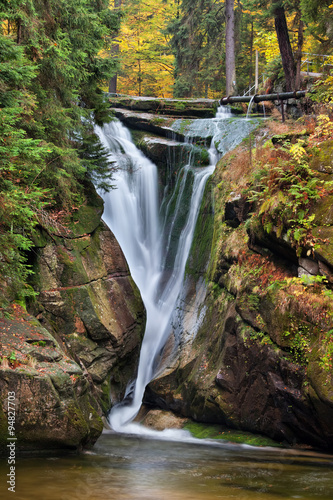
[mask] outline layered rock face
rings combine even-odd
[[[332,357],[333,303],[331,290],[333,263],[331,251],[332,231],[331,214],[332,196],[328,193],[311,206],[314,217],[313,232],[319,244],[297,256],[295,247],[285,234],[267,233],[260,224],[255,224],[248,220],[251,205],[240,191],[235,192],[235,175],[232,169],[237,169],[237,158],[241,158],[243,146],[226,159],[221,160],[205,194],[187,269],[186,287],[174,323],[174,334],[178,338],[179,346],[176,358],[160,376],[149,384],[145,396],[146,403],[201,422],[226,425],[232,428],[264,434],[284,444],[308,445],[329,450],[333,450],[333,402]],[[330,180],[329,144],[323,143],[319,154],[312,159],[311,168],[326,175],[326,180]]]
[[[90,186],[86,204],[78,209],[66,225],[45,222],[45,228],[36,231],[35,242],[36,246],[31,256],[34,272],[34,287],[39,293],[36,303],[30,308],[35,317],[18,310],[15,318],[0,320],[0,327],[8,337],[4,352],[8,359],[15,358],[15,363],[2,364],[0,374],[1,398],[4,412],[1,418],[1,424],[5,432],[8,411],[7,392],[15,392],[17,400],[16,434],[18,438],[18,446],[25,449],[74,448],[93,443],[102,431],[103,426],[101,418],[114,403],[122,399],[126,385],[135,374],[145,320],[144,308],[140,294],[130,275],[125,258],[113,234],[101,220],[103,201]],[[19,332],[22,338],[17,342]]]
[[[0,372],[0,397],[2,404],[0,419],[1,426],[0,451],[7,454],[8,438],[16,438],[15,444],[18,451],[35,450],[72,449],[93,444],[103,430],[98,401],[92,389],[87,373],[70,357],[56,340],[34,317],[27,314],[22,308],[18,307],[14,318],[0,320],[2,351],[3,355],[9,353],[10,361],[2,364]],[[8,427],[11,422],[13,426]]]

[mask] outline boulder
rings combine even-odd
[[[1,431],[0,449],[2,453],[6,453],[7,438],[13,437],[17,439],[15,443],[18,451],[32,450],[36,451],[62,449],[74,450],[94,443],[103,429],[98,400],[92,389],[87,372],[69,357],[56,339],[31,316],[18,306],[15,310],[15,316],[10,319],[4,318],[0,319],[2,354],[0,370],[0,397],[2,410],[0,414],[0,423]],[[7,426],[14,417],[13,430]]]
[[[110,396],[114,402],[121,399],[128,381],[135,373],[144,326],[144,309],[139,292],[130,275],[125,258],[113,234],[103,222],[99,221],[99,226],[90,233],[85,233],[69,238],[55,236],[36,252],[34,267],[38,281],[35,285],[39,293],[38,303],[34,309],[41,323],[50,326],[65,345],[70,355],[81,364],[88,373],[99,395],[101,410],[108,411],[111,405]]]
[[[33,270],[31,284],[37,293],[37,300],[29,305],[30,316],[19,306],[13,305],[14,318],[4,318],[0,320],[2,351],[2,362],[0,372],[1,405],[0,426],[6,439],[6,426],[8,411],[8,392],[16,394],[17,406],[16,432],[19,450],[74,449],[94,443],[103,429],[102,416],[107,414],[111,406],[123,398],[127,383],[135,376],[145,321],[145,312],[139,291],[132,279],[124,256],[113,234],[101,219],[103,202],[93,187],[88,185],[86,202],[68,218],[61,221],[52,219],[45,211],[41,226],[36,228],[34,236],[35,247],[28,258]]]

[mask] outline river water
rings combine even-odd
[[[250,447],[242,445],[220,444],[201,444],[150,439],[107,432],[102,435],[92,451],[72,456],[35,458],[20,458],[16,466],[16,494],[7,491],[4,479],[8,469],[4,461],[0,466],[0,498],[4,500],[11,498],[19,500],[201,500],[225,499],[260,500],[312,499],[331,500],[333,496],[333,457],[309,452],[279,449]]]

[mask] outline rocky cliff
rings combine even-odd
[[[178,353],[160,377],[149,384],[145,397],[147,403],[195,420],[263,434],[285,444],[302,444],[333,450],[332,334],[333,330],[333,299],[332,282],[333,260],[331,249],[333,230],[331,217],[332,143],[328,136],[313,130],[284,126],[284,134],[275,135],[277,125],[270,121],[253,137],[221,160],[206,190],[187,269],[186,286],[174,324],[174,335],[178,340]]]
[[[29,306],[30,315],[21,306],[14,306],[12,314],[0,319],[2,351],[2,363],[0,369],[1,426],[2,446],[5,446],[7,437],[8,393],[15,393],[16,409],[15,433],[18,449],[30,449],[75,448],[94,443],[102,431],[103,425],[101,417],[109,410],[111,404],[121,399],[128,381],[135,373],[144,325],[144,309],[140,295],[131,277],[123,254],[111,231],[102,221],[103,203],[91,184],[86,186],[87,201],[64,222],[50,222],[45,214],[45,225],[35,231],[35,247],[29,258],[34,271],[32,286],[38,293],[37,301]]]

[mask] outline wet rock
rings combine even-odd
[[[184,134],[174,132],[171,125],[174,120],[170,120],[170,118],[165,118],[158,115],[152,115],[148,113],[139,113],[127,110],[119,109],[114,109],[115,115],[119,120],[129,127],[135,129],[153,133],[166,138],[172,139],[183,142],[185,138]]]
[[[126,261],[114,236],[104,223],[99,222],[99,226],[91,233],[87,233],[68,239],[58,237],[55,241],[49,241],[38,253],[34,264],[38,279],[39,303],[42,310],[39,318],[52,326],[67,347],[68,351],[88,372],[100,397],[102,409],[106,411],[110,405],[110,379],[111,379],[113,399],[121,399],[128,380],[135,371],[144,325],[144,310],[139,293],[130,275]]]
[[[299,258],[299,261],[298,276],[300,276],[304,274],[313,275],[315,276],[319,274],[319,263],[312,260],[313,259],[305,258]]]
[[[292,240],[272,226],[270,233],[264,231],[259,218],[258,223],[244,224],[245,217],[240,209],[241,195],[230,195],[234,184],[227,180],[231,173],[221,169],[229,168],[226,161],[215,172],[214,223],[210,223],[212,215],[207,207],[212,192],[207,191],[198,220],[198,239],[194,238],[188,266],[188,279],[192,283],[178,309],[176,336],[179,340],[179,348],[174,360],[146,389],[145,402],[177,413],[183,417],[263,434],[286,445],[300,444],[328,450],[333,450],[332,420],[333,408],[331,358],[331,340],[333,308],[329,290],[322,289],[321,281],[307,284],[296,278],[298,269],[313,276],[324,275],[332,282],[332,229],[330,221],[331,199],[323,198],[314,208],[319,224],[311,229],[317,243],[316,250],[304,248],[300,259]],[[203,311],[195,337],[187,335],[184,318],[196,295],[195,281],[203,279],[207,282],[207,293],[197,309],[190,310],[194,319],[199,317],[198,311]]]
[[[103,426],[99,413],[99,404],[92,391],[86,375],[78,364],[68,357],[58,342],[32,317],[17,307],[15,318],[10,319],[2,318],[0,322],[0,328],[3,345],[0,372],[0,399],[2,403],[2,410],[0,414],[0,428],[2,429],[0,441],[0,452],[5,453],[8,434],[8,411],[15,408],[15,426],[16,447],[18,451],[35,450],[75,449],[93,444],[101,433]],[[15,394],[15,406],[8,406],[8,394]],[[15,363],[8,361],[15,354]],[[52,349],[44,345],[52,344]]]
[[[87,190],[87,203],[82,205],[63,225],[45,220],[47,229],[36,228],[34,237],[36,246],[29,259],[34,271],[31,284],[38,293],[38,300],[30,305],[30,311],[34,316],[26,317],[26,312],[14,305],[15,320],[0,319],[0,328],[10,336],[2,350],[3,362],[0,368],[0,380],[1,400],[3,409],[0,413],[0,429],[6,424],[6,394],[9,390],[15,393],[20,406],[16,429],[21,449],[51,449],[66,448],[75,449],[94,443],[104,427],[100,417],[109,411],[112,402],[122,399],[127,383],[135,374],[145,322],[145,313],[140,294],[130,275],[126,260],[113,234],[101,220],[103,203],[91,184]]]
[[[239,194],[235,193],[231,193],[228,200],[226,201],[224,215],[226,224],[231,227],[235,228],[239,226],[241,223],[247,219],[251,206],[249,202],[243,197]]]
[[[123,108],[131,110],[142,111],[153,113],[158,113],[161,115],[175,115],[197,117],[205,118],[208,117],[214,117],[216,109],[218,105],[218,101],[211,99],[186,99],[186,100],[166,98],[165,99],[159,98],[142,97],[110,96],[109,101],[112,108]]]
[[[144,417],[142,414],[136,418],[136,421],[139,421],[142,425],[155,429],[153,430],[162,431],[166,429],[182,429],[188,420],[188,419],[180,417],[169,412],[158,409],[150,409],[147,407],[145,407],[144,412]]]

